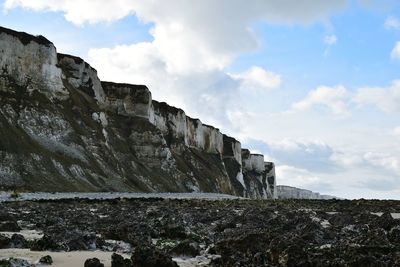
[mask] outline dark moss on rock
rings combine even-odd
[[[101,83],[105,93],[109,98],[123,99],[128,96],[131,96],[132,98],[133,103],[149,103],[151,100],[151,94],[147,86],[143,85],[137,85],[122,83],[106,82],[102,81]]]
[[[171,106],[164,102],[160,102],[153,100],[152,104],[153,104],[154,109],[160,113],[160,114],[164,114],[164,116],[167,116],[169,114],[177,115],[180,114],[184,114],[184,112],[182,109]]]
[[[58,61],[62,61],[61,60],[66,58],[71,59],[75,62],[74,63],[78,65],[83,64],[87,64],[82,58],[75,56],[67,54],[57,53],[57,55]]]

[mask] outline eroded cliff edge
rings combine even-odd
[[[273,163],[265,162],[262,155],[254,155],[242,148],[240,142],[223,134],[217,129],[187,116],[183,110],[152,100],[151,92],[146,86],[114,83],[100,81],[95,69],[78,57],[57,53],[54,45],[42,36],[34,36],[0,27],[0,186],[4,189],[16,187],[26,190],[45,191],[117,191],[156,192],[218,192],[254,198],[276,198],[276,183]]]

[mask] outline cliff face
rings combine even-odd
[[[278,187],[277,185],[277,198],[282,199],[331,199],[335,198],[334,196],[326,195],[322,195],[319,193],[304,189],[288,186],[279,185]]]
[[[248,150],[242,150],[240,142],[221,133],[218,129],[204,124],[199,120],[188,117],[183,110],[152,100],[151,93],[146,86],[103,82],[99,80],[95,69],[81,59],[70,55],[58,54],[53,44],[43,37],[37,37],[0,27],[0,186],[4,188],[18,187],[27,190],[50,191],[99,191],[188,192],[195,191],[224,193],[255,198],[275,198],[276,194],[274,167],[273,163],[265,163],[262,155],[251,155]]]

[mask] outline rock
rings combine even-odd
[[[104,267],[104,264],[100,262],[101,261],[97,258],[90,258],[92,259],[87,259],[84,264],[84,267]]]
[[[87,94],[95,99],[99,104],[104,105],[106,100],[105,98],[105,94],[100,81],[97,75],[97,71],[84,61],[80,58],[69,55],[58,53],[57,56],[59,65],[63,71],[68,73],[67,78],[69,83],[75,88],[81,90]]]
[[[52,257],[48,255],[41,257],[39,261],[39,263],[46,265],[52,265],[53,261]]]
[[[187,116],[185,112],[166,103],[153,100],[150,90],[144,85],[123,84],[100,81],[96,70],[83,60],[74,56],[57,53],[55,46],[43,36],[35,36],[0,27],[0,44],[2,56],[0,60],[0,111],[1,117],[0,150],[0,187],[7,189],[16,187],[29,191],[87,191],[176,192],[204,192],[221,193],[254,198],[273,198],[274,173],[270,172],[268,179],[262,174],[265,170],[262,155],[250,155],[249,162],[245,161],[245,170],[250,173],[250,169],[256,171],[251,175],[244,175],[242,167],[241,144],[235,140],[229,144],[219,129]],[[78,240],[71,241],[70,247],[84,248],[87,244],[83,244]]]
[[[115,112],[120,115],[127,116],[137,116],[149,119],[151,111],[152,98],[151,94],[149,90],[146,86],[140,85],[136,85],[122,84],[107,82],[102,82],[101,84],[103,87],[107,96],[109,108]]]
[[[263,177],[263,186],[267,188],[267,190],[268,198],[277,199],[278,197],[277,192],[276,179],[275,168],[275,164],[272,162],[264,162],[265,172],[264,170]]]
[[[67,95],[68,91],[64,87],[62,81],[62,73],[57,64],[57,54],[56,49],[52,43],[42,36],[37,37],[21,32],[14,31],[1,27],[0,30],[0,45],[2,48],[2,56],[0,62],[0,75],[11,75],[16,84],[23,86],[33,85],[32,90],[39,90],[52,96],[63,95]]]
[[[65,250],[66,248],[67,247],[58,243],[57,242],[54,237],[47,234],[45,234],[41,239],[34,241],[30,249],[33,251],[46,251],[44,250],[56,251]]]
[[[133,266],[150,267],[178,267],[178,265],[174,262],[170,256],[168,256],[152,247],[144,247],[138,246],[140,247],[136,247],[132,255],[131,259]]]
[[[15,258],[11,258],[7,259],[0,259],[0,266],[3,267],[35,267],[35,266],[31,264],[27,261],[23,259]]]
[[[0,234],[0,249],[4,249],[9,247],[10,240],[11,239],[5,236]]]
[[[313,192],[309,190],[288,186],[279,185],[275,188],[277,188],[277,197],[280,199],[331,199],[335,198],[334,196],[324,195],[322,195],[316,192]]]
[[[164,266],[176,266],[171,257],[176,254],[189,261],[196,261],[207,266],[336,266],[399,266],[400,260],[400,226],[398,218],[391,220],[388,215],[383,216],[391,224],[378,223],[380,218],[375,212],[389,213],[400,209],[400,201],[356,200],[288,200],[264,201],[243,199],[214,201],[193,199],[185,200],[152,198],[142,199],[85,200],[81,199],[43,201],[5,202],[1,204],[1,218],[7,218],[11,216],[22,225],[45,229],[45,235],[38,243],[45,241],[46,247],[68,250],[67,244],[71,240],[78,240],[86,245],[85,236],[90,237],[87,244],[93,242],[91,233],[103,236],[105,244],[111,244],[109,251],[114,247],[120,253],[132,254],[131,263],[116,254],[111,257],[114,266]],[[115,243],[122,240],[131,244],[121,243]],[[14,212],[23,208],[23,212]],[[167,234],[170,229],[173,234]],[[125,252],[120,251],[124,246]]]
[[[239,195],[245,196],[246,192],[246,186],[244,182],[243,176],[242,165],[241,143],[235,139],[224,134],[223,137],[223,161],[227,171],[228,176],[236,193]]]
[[[25,240],[24,236],[23,236],[19,234],[13,234],[10,240],[9,245],[10,248],[27,248],[28,245],[26,240]]]
[[[40,240],[36,240],[32,245],[31,250],[43,251],[46,250],[63,250],[68,251],[85,250],[89,250],[96,249],[97,245],[97,239],[98,239],[94,233],[90,233],[85,231],[81,231],[76,229],[71,230],[63,228],[59,230],[61,231],[50,233],[46,233]],[[99,243],[101,246],[101,239]]]
[[[391,215],[389,212],[385,212],[375,220],[374,224],[377,226],[382,228],[388,231],[397,225],[400,225],[400,223],[395,220]]]
[[[174,239],[176,238],[183,239],[187,237],[185,230],[185,228],[181,225],[173,224],[169,224],[171,225],[166,225],[163,232],[160,235],[163,237]]]
[[[67,246],[69,251],[83,250],[87,250],[96,249],[96,235],[93,233],[85,232],[77,230],[72,230],[74,231],[67,231],[61,236],[61,240],[65,240],[64,241]]]
[[[392,242],[398,245],[400,245],[400,225],[398,226],[396,226],[391,229],[390,230],[388,233],[388,239]]]
[[[249,150],[247,149],[242,149],[242,164],[244,171],[252,171],[260,173],[264,172],[265,168],[264,163],[264,156],[259,154],[251,154]]]
[[[0,259],[0,266],[3,267],[12,267],[12,266],[9,260],[5,259]]]
[[[19,232],[21,229],[16,221],[2,221],[4,222],[0,222],[0,231],[5,232]]]
[[[198,243],[189,240],[185,240],[183,241],[178,243],[176,246],[169,250],[169,254],[173,255],[174,256],[183,256],[194,257],[200,255],[200,248],[198,244]]]
[[[340,228],[345,226],[354,224],[355,220],[354,217],[347,213],[342,213],[340,214],[333,214],[329,220],[328,220],[330,224],[336,227],[340,227]]]
[[[126,259],[120,255],[116,253],[113,253],[111,259],[111,267],[131,267],[132,265],[132,263],[130,259]]]

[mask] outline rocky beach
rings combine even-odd
[[[86,259],[96,257],[106,266],[159,266],[400,266],[400,201],[364,200],[265,200],[231,199],[170,199],[169,198],[104,199],[68,199],[2,202],[0,212],[0,257],[18,256],[30,260],[29,264],[38,264],[39,256],[52,255],[54,261],[52,266],[62,266],[62,259],[68,256],[81,261],[78,266],[84,266]],[[1,266],[15,266],[2,261]]]

